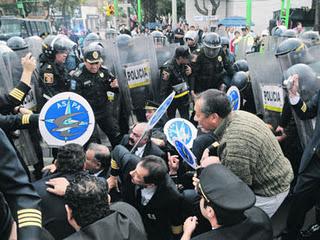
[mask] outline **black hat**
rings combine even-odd
[[[255,203],[256,199],[254,194],[250,188],[239,178],[235,175],[227,168],[220,164],[211,164],[202,170],[200,177],[199,188],[200,193],[204,197],[207,202],[211,202],[215,205],[223,209],[231,211],[243,211],[252,207]]]
[[[102,62],[101,53],[102,52],[95,50],[91,50],[93,51],[88,51],[84,53],[84,58],[86,62],[91,63],[95,63]]]
[[[153,101],[149,100],[146,101],[145,110],[155,110],[161,105]]]

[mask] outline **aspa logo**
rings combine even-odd
[[[178,140],[182,142],[191,148],[193,143],[193,141],[196,137],[197,133],[197,130],[192,123],[184,119],[180,118],[176,118],[167,122],[164,127],[164,132],[166,135],[169,142],[173,145],[174,145],[176,140]]]
[[[85,144],[92,134],[94,127],[94,118],[92,110],[87,101],[79,95],[74,93],[67,92],[56,95],[47,102],[41,111],[39,121],[40,131],[43,137],[49,145],[63,145],[67,143],[77,143],[81,145]]]

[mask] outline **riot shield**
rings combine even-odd
[[[8,47],[6,45],[0,44],[0,93],[3,94],[8,93],[9,89],[12,89],[12,83],[10,74],[8,70],[6,61],[7,55],[8,54],[13,53],[13,51]]]
[[[170,44],[160,47],[155,48],[157,60],[157,65],[159,70],[162,66],[163,66],[165,62],[172,59],[175,53],[175,49],[179,46],[181,45],[175,43],[174,44]],[[157,77],[153,83],[153,91],[154,95],[153,96],[155,101],[159,102],[160,100],[160,92],[159,92],[161,81],[161,76],[160,71],[158,71],[158,75]]]
[[[6,46],[0,45],[0,74],[1,88],[2,93],[8,93],[20,80],[22,72],[22,67],[20,59],[18,55]],[[28,165],[37,163],[38,159],[33,146],[28,130],[21,130],[19,138],[14,140],[15,145]]]
[[[33,36],[23,39],[27,42],[28,46],[28,48],[27,50],[32,53],[32,54],[37,60],[39,57],[39,56],[42,52],[42,45],[43,39],[38,36]]]
[[[115,70],[119,81],[130,91],[131,101],[133,108],[134,112],[144,111],[144,106],[147,99],[153,98],[154,92],[153,93],[154,86],[154,82],[158,75],[157,61],[156,56],[156,52],[154,47],[154,43],[152,37],[146,36],[140,36],[142,37],[132,38],[126,45],[117,46],[115,54],[116,54],[114,61],[115,61]],[[144,117],[141,113],[140,118]]]
[[[275,128],[277,127],[279,122],[284,102],[284,95],[282,87],[282,74],[280,69],[276,58],[273,53],[269,52],[265,52],[264,54],[256,53],[248,54],[247,59],[249,66],[252,87],[257,114],[262,115],[265,122],[271,124]]]
[[[277,48],[281,42],[287,39],[286,37],[271,36],[267,36],[265,39],[265,51],[266,51],[274,53],[276,52]]]
[[[241,39],[236,46],[235,51],[236,60],[242,59],[246,59],[247,46],[247,42],[246,39]]]

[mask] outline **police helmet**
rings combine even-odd
[[[239,90],[240,91],[242,91],[247,87],[249,82],[249,78],[247,73],[243,71],[239,71],[234,74],[232,78],[231,83],[232,86],[236,86]]]
[[[175,56],[174,56],[177,60],[179,57],[186,58],[191,58],[191,54],[190,49],[188,46],[181,46],[177,47],[175,51]]]
[[[50,58],[54,58],[55,55],[60,52],[67,52],[71,51],[75,46],[76,48],[76,44],[67,37],[67,36],[59,34],[60,35],[50,35],[45,38],[42,44],[42,50],[45,55]]]
[[[277,26],[273,28],[271,32],[272,36],[280,37],[282,33],[286,30],[288,29],[284,26],[282,24],[281,26]]]
[[[291,29],[286,29],[288,30],[284,30],[281,34],[281,37],[294,38],[298,37],[297,36],[297,34],[295,30]]]
[[[151,34],[151,35],[153,38],[154,43],[156,47],[164,46],[166,43],[166,37],[162,32],[158,31],[153,31]]]
[[[116,42],[118,47],[126,47],[130,46],[130,45],[132,38],[130,35],[126,34],[121,34],[116,37]]]
[[[300,36],[300,37],[304,43],[306,43],[309,47],[312,46],[319,44],[320,44],[320,39],[319,32],[315,31],[305,31],[307,32],[303,32]]]
[[[23,38],[15,36],[16,37],[12,37],[7,40],[7,46],[11,48],[14,51],[20,50],[28,48],[28,44],[27,43]]]
[[[249,71],[248,62],[244,59],[239,59],[241,60],[237,60],[233,65],[233,69],[237,72],[242,71],[246,72]]]
[[[276,50],[276,56],[279,56],[287,54],[291,52],[298,51],[296,52],[300,51],[305,48],[305,46],[301,39],[294,38],[290,38],[280,43]]]
[[[299,91],[301,98],[305,101],[309,101],[315,94],[318,91],[320,83],[318,79],[317,78],[316,74],[311,67],[305,64],[300,63],[294,65],[287,69],[287,70],[284,74],[284,79],[288,79],[291,75],[298,74],[299,76]]]
[[[209,58],[215,58],[218,54],[220,52],[221,46],[221,40],[220,36],[216,33],[209,33],[205,35],[203,41],[203,45],[205,56]]]
[[[198,33],[199,32],[195,31],[190,30],[189,32],[188,30],[184,36],[184,39],[186,43],[188,39],[190,39],[194,41],[194,44],[198,44],[197,43],[199,39]]]
[[[223,46],[225,46],[229,47],[229,39],[226,37],[221,37],[221,45]]]
[[[106,28],[105,37],[107,39],[112,39],[118,36],[118,34],[117,30],[116,30],[112,28],[108,28],[107,30]]]
[[[85,47],[89,45],[89,44],[93,42],[97,42],[101,40],[101,38],[98,34],[94,33],[90,33],[84,38],[83,43],[83,47]]]

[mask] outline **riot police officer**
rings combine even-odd
[[[76,92],[84,97],[90,104],[94,112],[96,122],[103,131],[108,137],[112,145],[113,146],[117,145],[120,141],[122,137],[119,130],[119,126],[113,116],[113,111],[111,102],[114,98],[114,94],[118,93],[119,89],[118,82],[113,75],[106,67],[102,66],[101,50],[95,44],[91,44],[86,48],[84,50],[84,65],[82,65],[73,73],[73,80],[71,80],[71,90]],[[90,141],[94,141],[101,142],[97,135],[97,127]]]
[[[192,82],[191,86],[192,94],[202,92],[208,89],[213,88],[222,90],[223,83],[223,79],[224,75],[228,75],[232,76],[233,70],[230,62],[221,48],[221,39],[219,35],[215,33],[209,33],[204,36],[203,42],[203,46],[198,56],[193,68],[193,73]]]
[[[182,118],[189,119],[189,87],[188,80],[189,82],[189,77],[192,73],[192,68],[187,64],[190,64],[191,53],[189,47],[185,46],[181,46],[176,49],[174,58],[169,62],[165,63],[163,67],[161,84],[160,91],[160,96],[163,101],[172,91],[176,92],[174,99],[168,109],[167,112],[169,119],[175,118],[177,108]]]
[[[66,69],[64,64],[66,60],[68,55],[68,51],[76,44],[65,36],[59,35],[49,35],[44,41],[42,47],[42,53],[39,58],[40,63],[39,78],[39,86],[42,91],[42,102],[39,104],[42,105],[50,98],[57,94],[68,90],[68,83],[69,77]]]

